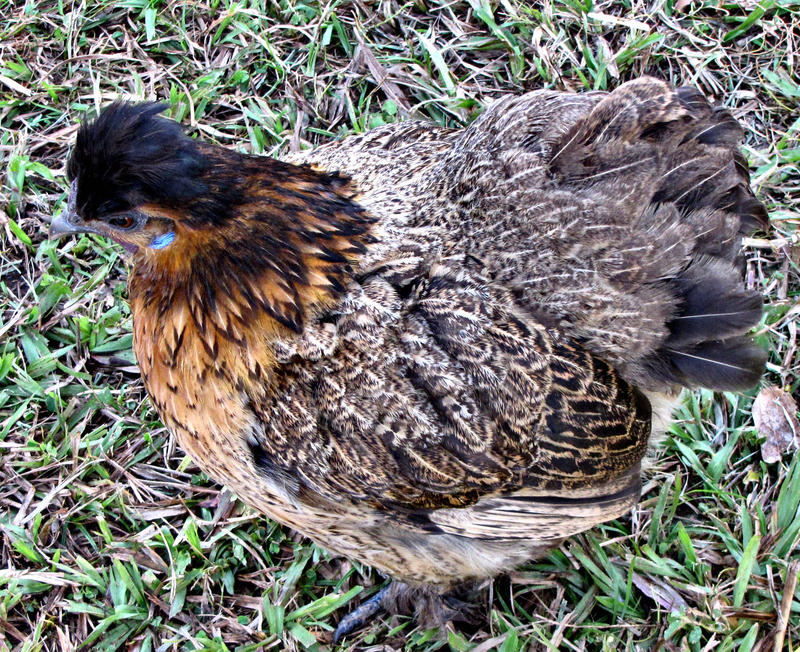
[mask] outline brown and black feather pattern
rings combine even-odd
[[[502,99],[461,132],[413,122],[387,126],[276,162],[197,143],[162,127],[152,111],[117,106],[119,114],[83,128],[69,168],[88,207],[97,181],[90,142],[124,143],[113,178],[125,180],[120,199],[176,233],[173,245],[156,252],[140,247],[131,272],[130,293],[135,325],[135,348],[148,391],[165,423],[201,467],[259,509],[333,550],[362,561],[407,582],[448,587],[464,579],[491,576],[543,552],[565,537],[627,512],[639,498],[640,466],[652,428],[651,400],[673,395],[680,385],[735,389],[755,384],[765,359],[746,334],[760,317],[761,297],[742,288],[740,235],[766,226],[764,209],[752,194],[739,148],[740,128],[726,111],[714,109],[696,92],[644,77],[609,93],[571,94],[543,91]],[[169,132],[160,149],[188,159],[169,168],[177,193],[154,185],[139,157],[126,166],[125,152]]]

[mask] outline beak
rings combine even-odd
[[[71,223],[69,216],[65,216],[66,210],[52,219],[50,226],[48,238],[55,239],[65,235],[79,233],[87,230]]]
[[[85,225],[75,211],[77,188],[77,180],[73,180],[71,184],[67,207],[60,215],[54,217],[51,222],[49,232],[49,238],[54,239],[66,235],[90,231],[91,229]]]

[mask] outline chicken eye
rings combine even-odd
[[[110,225],[120,229],[130,229],[135,225],[136,221],[132,217],[128,216],[116,216],[109,219],[108,222]]]

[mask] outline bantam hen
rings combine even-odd
[[[550,549],[566,537],[628,512],[639,499],[641,464],[652,432],[663,431],[680,386],[738,390],[757,383],[766,357],[746,333],[761,318],[761,296],[742,287],[741,235],[767,226],[765,210],[750,191],[739,126],[727,111],[712,107],[698,91],[642,77],[608,93],[534,92],[494,102],[467,129],[453,130],[419,122],[392,124],[280,160],[248,155],[192,139],[174,122],[159,116],[165,105],[114,103],[80,130],[67,167],[71,185],[67,212],[53,221],[51,234],[93,231],[123,244],[133,254],[129,283],[135,352],[148,393],[164,423],[199,466],[249,504],[328,549],[382,570],[413,592],[422,617],[452,615],[437,597],[465,580],[494,576]]]

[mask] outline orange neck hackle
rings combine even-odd
[[[174,239],[162,249],[141,248],[134,257],[128,289],[134,318],[134,347],[146,385],[161,414],[177,414],[203,400],[187,388],[198,385],[213,394],[217,378],[222,393],[246,384],[268,391],[271,368],[276,364],[270,342],[279,337],[290,338],[302,333],[305,323],[321,310],[334,304],[349,283],[356,263],[375,239],[370,232],[373,220],[355,200],[353,189],[345,178],[271,160],[237,155],[240,164],[232,169],[237,191],[221,215],[203,215],[201,206],[177,207],[146,204],[140,210],[173,222]],[[235,415],[212,415],[219,428],[238,425]],[[222,182],[212,179],[204,181],[209,185]]]

